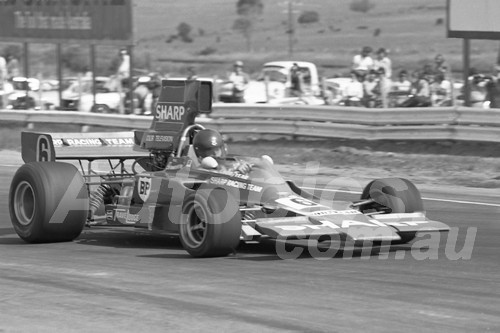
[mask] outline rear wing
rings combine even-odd
[[[150,129],[127,132],[73,133],[48,133],[22,132],[22,158],[26,163],[34,161],[77,160],[118,159],[123,160],[136,158],[150,155],[150,152],[159,151],[170,153],[177,149],[179,141],[184,129],[193,124],[197,115],[210,113],[212,109],[212,82],[208,81],[188,80],[162,80],[162,87],[158,102],[155,107],[153,120]]]
[[[149,156],[149,151],[137,148],[134,144],[134,132],[106,132],[84,133],[52,133],[22,132],[21,136],[22,150],[22,157],[25,163],[36,161],[79,160],[119,159],[120,160],[133,159]]]
[[[172,152],[176,150],[183,130],[194,123],[196,117],[200,114],[209,114],[212,109],[212,97],[213,95],[212,82],[208,81],[188,80],[162,80],[161,92],[153,113],[153,120],[151,126],[148,130],[135,130],[136,143],[140,148],[168,153]]]

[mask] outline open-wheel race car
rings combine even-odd
[[[46,133],[22,132],[22,157],[26,163],[19,168],[12,181],[9,197],[11,219],[16,232],[24,240],[31,243],[71,241],[77,238],[86,226],[128,226],[179,237],[183,247],[194,257],[222,256],[233,253],[241,241],[309,239],[320,241],[338,241],[403,243],[411,241],[418,232],[448,231],[447,225],[426,218],[419,192],[409,180],[395,178],[374,180],[367,185],[359,201],[353,202],[325,200],[305,191],[291,181],[285,180],[274,167],[272,159],[268,156],[252,157],[228,154],[221,157],[200,159],[193,148],[194,137],[205,128],[194,121],[197,115],[211,112],[212,86],[210,82],[197,81],[163,80],[161,93],[150,129],[130,132],[76,133]],[[249,166],[244,173],[238,166],[243,164]]]

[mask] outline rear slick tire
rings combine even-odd
[[[20,167],[14,176],[10,189],[9,198],[9,207],[12,224],[18,236],[28,243],[38,243],[71,241],[78,237],[83,229],[88,215],[89,203],[87,186],[77,168],[70,164],[58,162],[30,162]]]

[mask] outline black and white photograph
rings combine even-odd
[[[500,19],[500,0],[0,0],[0,333],[107,332],[500,332]]]

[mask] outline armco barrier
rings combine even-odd
[[[0,113],[0,122],[9,121],[13,121],[31,123],[52,123],[69,124],[93,126],[101,126],[132,129],[133,128],[148,128],[151,123],[151,118],[149,117],[126,115],[98,114],[94,113],[75,112],[69,111],[36,111],[14,110],[2,110]]]
[[[473,109],[461,107],[456,110],[457,114],[457,123],[461,125],[478,125],[491,127],[500,126],[500,109]]]
[[[418,108],[371,109],[358,107],[339,107],[296,105],[278,106],[280,105],[252,105],[230,104],[216,105],[212,115],[214,118],[237,119],[263,119],[270,118],[275,120],[279,119],[284,120],[297,120],[368,125],[376,126],[381,125],[410,125],[415,124],[419,125],[426,124],[430,125],[441,124],[448,124],[453,123],[458,116],[457,109],[452,107],[444,108]]]
[[[492,109],[488,110],[460,107],[434,108],[416,108],[372,109],[349,107],[293,105],[280,106],[276,105],[215,104],[213,112],[209,117],[200,117],[196,120],[205,126],[215,128],[226,134],[247,134],[252,135],[271,134],[301,137],[335,138],[351,138],[371,140],[454,140],[500,142],[500,110]],[[52,123],[73,124],[85,126],[103,126],[116,128],[139,129],[149,128],[151,121],[151,116],[121,115],[85,113],[62,111],[37,111],[3,110],[0,113],[0,122],[12,121],[30,123]]]

